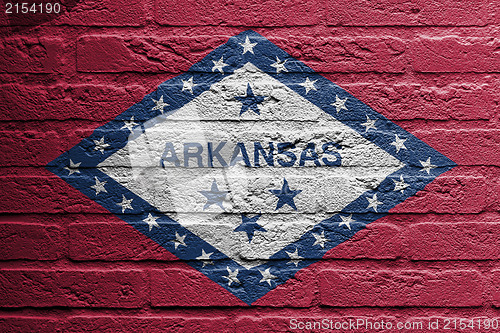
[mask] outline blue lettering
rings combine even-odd
[[[165,168],[164,161],[166,161],[172,163],[177,167],[181,166],[180,165],[180,162],[177,156],[173,145],[171,142],[167,142],[165,146],[165,149],[162,155],[160,162],[162,168]],[[169,152],[172,155],[168,156]]]
[[[340,153],[335,150],[339,149],[343,149],[342,148],[339,144],[333,142],[330,142],[323,144],[322,149],[324,153],[335,157],[335,160],[329,160],[325,157],[322,158],[323,163],[328,166],[332,166],[336,167],[340,166],[342,161]]]
[[[226,162],[220,154],[220,150],[223,148],[226,143],[227,142],[223,141],[218,144],[215,150],[212,150],[212,142],[208,142],[207,144],[208,152],[208,163],[209,167],[213,167],[213,157],[215,156],[219,162],[222,166],[223,167],[227,167],[227,163]]]
[[[184,143],[184,167],[189,167],[189,159],[192,158],[196,158],[197,160],[198,167],[203,167],[202,158],[201,153],[202,155],[203,149],[202,144],[194,142],[190,142],[192,143]],[[190,152],[189,149],[191,148],[195,148],[198,150],[195,152]]]
[[[243,143],[239,142],[235,147],[230,162],[230,166],[234,166],[238,161],[242,160],[246,163],[244,164],[248,167],[252,167],[251,166],[247,152],[247,151]],[[242,156],[237,156],[241,153]]]
[[[299,166],[303,166],[305,165],[305,161],[314,161],[315,165],[317,166],[321,166],[321,164],[318,159],[319,159],[319,157],[315,149],[315,144],[311,142],[310,142],[302,152],[300,157]],[[310,156],[307,156],[309,152]]]
[[[260,167],[260,162],[259,160],[260,154],[262,155],[269,166],[274,166],[273,152],[274,148],[273,144],[271,141],[269,144],[269,152],[267,155],[266,152],[260,142],[254,142],[254,163],[255,167]]]
[[[291,142],[277,143],[277,152],[275,153],[275,147],[273,142],[268,143],[268,149],[263,147],[262,142],[253,142],[254,146],[254,167],[269,166],[274,167],[275,163],[274,159],[275,155],[278,165],[282,167],[293,167],[299,158],[298,166],[305,166],[308,161],[312,161],[315,166],[323,166],[337,167],[341,166],[342,158],[339,151],[343,147],[339,144],[334,142],[327,142],[321,146],[322,151],[317,152],[315,143],[309,142],[300,154],[300,160],[298,153],[291,152],[297,147]],[[214,160],[217,160],[221,167],[230,167],[236,165],[239,161],[243,161],[247,167],[252,167],[247,150],[243,142],[239,142],[235,144],[232,154],[231,159],[226,162],[227,155],[221,151],[227,144],[226,140],[221,142],[207,142],[206,152],[207,160],[207,166],[202,165],[205,154],[202,144],[195,142],[188,142],[183,144],[184,167],[190,167],[189,162],[193,157],[196,161],[196,166],[192,165],[191,167],[214,167]],[[181,164],[173,143],[167,142],[160,160],[160,167],[167,168],[169,163],[178,168]],[[260,157],[263,157],[265,161],[264,165],[261,165]]]
[[[286,151],[286,149],[294,149],[295,147],[294,143],[288,142],[284,142],[286,143],[279,143],[277,144],[278,150],[278,154],[281,154],[286,156],[290,158],[290,160],[286,161],[282,159],[278,156],[277,161],[281,166],[285,167],[289,167],[293,166],[297,159],[296,155],[292,152],[290,151]]]

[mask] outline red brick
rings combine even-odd
[[[185,71],[200,58],[193,56],[193,52],[198,53],[207,53],[224,43],[230,37],[214,37],[210,36],[188,37],[169,37],[160,39],[149,37],[130,37],[124,38],[116,36],[102,35],[100,36],[84,36],[78,40],[77,53],[77,70],[83,72],[168,72],[177,73]]]
[[[0,132],[0,144],[3,148],[3,157],[0,162],[0,166],[44,166],[52,159],[60,155],[64,151],[56,148],[60,139],[58,135],[55,131],[43,132],[32,130],[34,131],[10,131]]]
[[[136,230],[131,226],[124,222],[120,223],[77,223],[69,225],[69,236],[71,240],[69,247],[70,258],[74,260],[106,260],[110,261],[121,260],[177,260],[179,259],[167,251],[162,247]]]
[[[321,272],[319,277],[320,295],[321,304],[325,305],[341,307],[380,306],[386,307],[401,306],[447,307],[464,307],[479,306],[483,304],[483,279],[477,271],[376,271],[359,270],[352,271],[328,270]]]
[[[401,73],[405,71],[406,63],[405,57],[406,45],[404,41],[398,38],[382,36],[383,37],[358,37],[348,38],[328,37],[324,38],[318,37],[291,36],[285,39],[265,35],[269,40],[285,50],[294,57],[304,62],[316,71],[323,72],[340,72],[344,73],[357,72],[376,72]]]
[[[364,102],[391,120],[410,120],[417,119],[440,120],[476,120],[480,119],[489,120],[493,117],[495,108],[494,93],[495,89],[487,85],[480,85],[472,83],[455,83],[440,87],[409,83],[399,83],[391,85],[380,83],[362,83],[342,86]]]
[[[283,307],[309,307],[314,304],[317,292],[316,275],[316,271],[310,268],[306,268],[297,272],[293,278],[291,278],[283,284],[278,286],[274,289],[253,303],[252,306]]]
[[[77,5],[69,10],[63,15],[58,16],[52,23],[58,25],[96,26],[141,26],[145,24],[146,19],[144,11],[144,2],[139,0],[129,1],[118,1],[106,0],[97,2],[88,0],[85,0],[77,3]]]
[[[235,323],[236,324],[237,332],[286,332],[290,327],[290,320],[293,318],[277,317],[261,317],[249,316],[245,317],[241,316],[243,317],[238,317]]]
[[[70,318],[68,328],[69,332],[103,332],[116,333],[121,332],[125,333],[134,332],[148,332],[152,333],[177,332],[234,332],[234,327],[233,320],[226,317],[217,317],[195,316],[198,318],[180,317],[156,317],[150,316],[146,317],[116,316],[76,316]]]
[[[474,37],[467,38],[455,36],[447,36],[445,37],[420,37],[413,42],[410,47],[411,50],[410,55],[412,67],[418,72],[456,72],[460,73],[469,72],[499,72],[500,64],[500,53],[497,51],[500,46],[500,41],[492,38]]]
[[[193,269],[186,269],[153,270],[151,273],[151,305],[155,307],[196,306],[246,306],[243,302],[201,273]],[[210,289],[210,293],[205,292]]]
[[[494,179],[493,187],[494,189],[494,193],[497,193],[497,200],[492,204],[491,209],[496,211],[500,211],[500,201],[498,198],[498,193],[500,193],[500,177],[496,177],[498,178]]]
[[[64,322],[50,317],[32,317],[10,316],[8,317],[0,317],[0,331],[5,333],[16,332],[33,332],[48,333],[61,332],[63,329]]]
[[[68,319],[68,324],[67,331],[76,333],[79,332],[107,332],[111,333],[128,332],[150,332],[151,327],[156,320],[153,318],[139,317],[113,316],[103,316],[98,314],[94,316],[82,316],[72,317]]]
[[[453,214],[462,213],[478,213],[488,210],[491,205],[496,201],[496,194],[491,181],[482,176],[478,176],[460,175],[461,169],[456,167],[445,175],[439,177],[425,187],[424,189],[402,203],[391,209],[391,213],[449,213]]]
[[[413,134],[455,162],[460,165],[485,165],[500,166],[500,130],[496,129],[464,129],[460,130],[434,129],[431,131],[416,131],[411,133]]]
[[[234,322],[233,318],[224,316],[207,316],[203,313],[203,317],[199,315],[195,318],[187,316],[183,318],[162,318],[151,320],[152,324],[150,327],[151,333],[178,332],[186,333],[199,332],[236,332],[234,328]]]
[[[17,38],[2,38],[0,41],[0,58],[3,60],[0,63],[0,72],[15,73],[53,73],[62,72],[67,64],[66,58],[68,54],[65,49],[62,39],[45,37],[35,38],[29,38],[19,37]]]
[[[480,214],[437,214],[433,213],[427,214],[415,214],[411,213],[405,214],[389,214],[379,219],[376,223],[389,223],[397,225],[402,230],[400,236],[403,239],[405,233],[405,229],[409,228],[410,226],[422,223],[445,224],[451,224],[455,223],[459,224],[464,223],[487,223],[495,224],[500,221],[500,212],[484,212]],[[408,245],[402,244],[403,248]]]
[[[498,25],[499,22],[500,24],[500,14],[499,16],[500,10],[500,3],[494,1],[493,3],[492,1],[492,7],[495,14],[494,15],[494,23]]]
[[[447,224],[433,223],[420,223],[409,227],[405,233],[407,256],[413,260],[483,260],[487,259],[496,260],[500,255],[500,223],[451,223]]]
[[[5,10],[1,10],[0,13],[0,26],[8,26],[10,25],[10,21],[9,14],[5,13]]]
[[[135,86],[117,87],[112,85],[94,84],[50,85],[7,84],[0,86],[0,95],[3,102],[0,106],[0,120],[61,120],[80,119],[96,121],[109,121],[132,105],[140,101],[147,92],[143,86]]]
[[[493,11],[490,1],[484,0],[475,1],[471,0],[464,0],[456,1],[418,0],[409,2],[402,0],[381,0],[377,1],[361,0],[339,0],[341,1],[330,2],[328,20],[328,24],[339,26],[482,26],[486,25],[492,21]]]
[[[91,123],[87,121],[70,119],[65,121],[16,121],[3,123],[7,137],[2,139],[2,144],[11,145],[15,146],[5,150],[3,158],[14,166],[44,166],[57,157],[63,152],[68,150],[92,134],[96,127],[103,124],[99,122]],[[36,155],[39,159],[34,159],[32,155]],[[48,135],[54,135],[54,140]],[[25,173],[28,175],[33,175],[33,173]],[[20,171],[14,174],[22,174]],[[33,147],[29,146],[33,142]]]
[[[120,270],[51,271],[47,270],[0,270],[0,306],[5,307],[52,307],[56,306],[69,307],[104,307],[135,308],[143,306],[146,299],[146,293],[148,281],[146,272],[128,269],[126,271]]]
[[[496,307],[500,307],[500,270],[493,270],[491,274],[491,285],[493,286],[492,295],[493,301],[493,305]]]
[[[10,191],[0,190],[0,213],[60,213],[62,212],[71,213],[83,212],[88,213],[103,213],[107,211],[56,176],[51,177],[43,176],[17,177],[14,176],[10,177],[0,177],[4,188]]]
[[[189,0],[180,2],[175,0],[156,0],[155,5],[155,18],[158,23],[162,25],[187,26],[212,25],[245,26],[296,26],[313,25],[319,23],[324,6],[324,1],[319,0],[313,1],[297,0],[299,1],[281,1],[265,2],[254,0],[249,1],[237,0],[232,0],[228,1],[220,0],[211,1],[205,0]]]
[[[356,233],[354,237],[330,250],[324,255],[323,259],[360,259],[364,258],[375,259],[395,259],[400,255],[401,249],[401,237],[399,228],[390,224],[377,222],[366,225],[366,228]]]
[[[59,227],[52,225],[9,223],[0,223],[0,236],[3,240],[0,243],[0,258],[3,260],[20,259],[51,260],[61,258],[66,252],[63,232]]]

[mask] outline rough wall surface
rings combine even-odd
[[[375,322],[425,323],[422,331],[432,331],[427,324],[438,319],[441,329],[448,320],[450,331],[471,332],[492,331],[478,325],[479,320],[500,319],[500,79],[500,5],[495,1],[362,1],[183,1],[167,0],[122,2],[86,0],[63,3],[61,14],[6,14],[3,7],[0,16],[0,123],[0,179],[0,332],[225,332],[294,331],[292,322],[365,320]],[[298,272],[295,277],[268,293],[250,307],[45,169],[45,165],[138,101],[164,81],[183,72],[230,37],[251,28],[344,89],[458,164],[411,198],[392,209],[388,215],[372,223],[349,240],[328,252],[320,261]],[[364,326],[350,331],[372,331]],[[460,319],[468,324],[461,330]]]

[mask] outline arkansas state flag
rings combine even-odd
[[[491,308],[499,305],[498,234],[499,144],[496,87],[499,62],[497,42],[482,34],[495,24],[492,6],[484,4],[474,16],[464,3],[410,4],[384,1],[380,8],[364,1],[325,4],[296,2],[240,4],[159,1],[154,4],[99,4],[96,10],[83,3],[59,6],[41,20],[36,11],[48,5],[6,8],[2,50],[3,189],[1,193],[2,270],[0,327],[5,331],[322,331],[381,331],[492,330],[500,325]]]

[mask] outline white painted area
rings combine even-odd
[[[146,123],[146,132],[98,165],[101,170],[242,265],[249,267],[262,263],[253,259],[267,258],[288,244],[297,240],[317,223],[339,211],[366,191],[375,188],[385,177],[401,168],[403,164],[356,132],[327,114],[283,84],[264,73],[250,63],[230,75],[169,116],[161,116]],[[260,141],[266,149],[269,142],[293,142],[297,144],[296,152],[297,158],[307,142],[314,142],[318,148],[324,143],[331,141],[341,143],[342,167],[314,167],[313,162],[307,162],[305,167],[298,167],[298,159],[294,167],[280,167],[274,157],[275,167],[269,167],[261,157],[261,168],[247,168],[241,161],[233,167],[222,168],[215,158],[213,168],[208,168],[206,153],[203,162],[204,168],[197,168],[193,158],[187,168],[183,168],[183,142],[199,142],[206,152],[207,142],[214,142],[214,149],[220,141],[228,142],[220,153],[228,163],[235,143],[244,142],[253,165],[253,141]],[[295,197],[296,211],[286,205],[276,211],[277,197],[268,190],[281,188],[285,177],[292,190],[303,190]],[[241,223],[240,212],[251,217],[258,213],[263,214],[257,222],[268,232],[256,231],[253,240],[249,244],[246,232],[233,232]],[[240,116],[241,104],[233,96],[245,96],[249,82],[255,95],[268,96],[259,106],[260,116],[249,109]],[[223,203],[224,211],[216,205],[203,209],[207,199],[198,191],[209,191],[214,178],[220,191],[230,191]],[[167,142],[172,142],[181,161],[181,168],[170,165],[162,169],[159,164]]]

